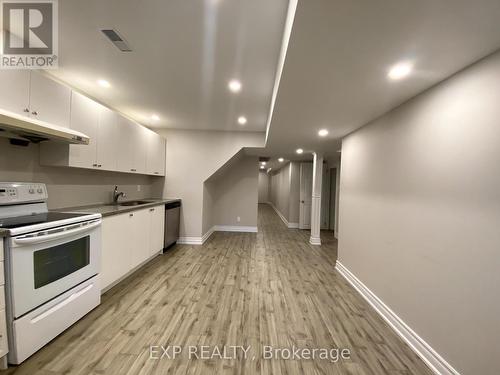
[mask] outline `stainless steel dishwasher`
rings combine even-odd
[[[165,223],[164,246],[164,250],[168,249],[175,244],[179,237],[179,226],[181,201],[176,201],[165,204]]]

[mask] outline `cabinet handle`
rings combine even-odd
[[[97,164],[93,164],[93,167],[97,167],[98,165]]]
[[[98,167],[101,168],[103,166],[100,164],[98,164]]]
[[[131,213],[130,212],[129,217],[133,217],[134,215],[135,214]]]
[[[148,211],[152,212],[156,209],[152,208]]]
[[[36,111],[32,111],[32,115],[33,115],[37,116],[38,114],[38,112]]]
[[[135,169],[129,169],[134,172],[137,170]]]
[[[28,113],[31,111],[27,108],[25,108],[24,107],[23,112]]]
[[[159,174],[159,172],[154,172],[154,174]]]

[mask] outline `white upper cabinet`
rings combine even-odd
[[[148,137],[147,158],[146,167],[147,165],[147,174],[162,176],[165,176],[166,148],[166,143],[165,139],[156,133],[150,130]]]
[[[135,155],[135,168],[137,173],[147,174],[147,169],[146,165],[147,163],[147,158],[148,142],[150,130],[144,127],[135,124],[135,132],[136,134],[134,143]]]
[[[23,71],[9,70],[7,71],[0,71],[0,108],[9,111],[43,121],[53,125],[69,128],[70,120],[70,111],[71,89],[52,80],[45,76],[35,72]]]
[[[136,172],[135,163],[134,137],[135,133],[135,124],[131,121],[122,116],[118,116],[117,123],[117,132],[118,134],[117,141],[119,144],[119,148],[117,154],[117,170],[124,172]]]
[[[0,108],[8,111],[27,116],[30,112],[29,108],[30,76],[30,72],[25,70],[0,70]]]
[[[120,146],[117,141],[117,127],[118,115],[111,110],[103,106],[100,106],[99,119],[97,133],[97,156],[96,158],[98,167],[107,170],[117,170],[117,153]]]
[[[42,142],[40,149],[40,162],[44,165],[86,168],[165,176],[166,140],[154,132],[126,118],[83,95],[37,72],[10,70],[0,70],[0,109],[25,116],[59,126],[73,129],[87,135],[90,139],[89,145],[78,145],[53,142]]]
[[[92,100],[76,92],[73,92],[71,102],[71,108],[70,125],[71,129],[81,132],[89,136],[90,140],[89,145],[69,145],[69,153],[70,151],[69,162],[70,166],[88,168],[97,167],[97,159],[96,157],[98,141],[98,126],[100,110],[101,106]]]
[[[31,72],[30,95],[29,107],[30,111],[30,116],[37,119],[57,126],[70,127],[70,111],[71,89],[52,80],[36,72]]]
[[[148,142],[148,134],[149,130],[119,115],[117,129],[118,133],[119,145],[117,168],[120,171],[146,174],[146,162]]]

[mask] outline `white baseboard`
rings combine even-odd
[[[202,237],[180,237],[177,241],[178,244],[193,245],[203,245],[210,237],[214,232],[243,232],[248,233],[246,232],[257,233],[258,231],[257,226],[235,226],[219,225],[215,225],[208,230]]]
[[[289,227],[289,223],[287,219],[284,216],[272,202],[268,202],[268,203],[274,210],[287,227]]]
[[[257,233],[258,231],[257,226],[233,226],[221,225],[217,225],[212,228],[214,231],[223,232],[246,232]]]
[[[319,237],[315,237],[311,236],[309,240],[309,243],[312,245],[321,245],[321,238]]]
[[[388,324],[410,347],[427,365],[436,375],[461,375],[456,370],[416,333],[400,318],[381,300],[365,285],[353,274],[337,260],[336,265],[337,271],[348,281]]]
[[[177,244],[196,245],[202,245],[204,241],[203,241],[202,237],[195,237],[189,236],[191,237],[179,237],[178,241],[177,239]]]
[[[299,227],[299,223],[295,223],[289,222],[288,224],[288,228],[293,229],[298,229]]]

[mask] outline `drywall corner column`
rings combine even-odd
[[[321,197],[322,185],[323,163],[323,156],[317,153],[313,153],[313,170],[312,193],[311,220],[311,233],[309,242],[313,245],[321,245],[320,231],[321,225]]]

